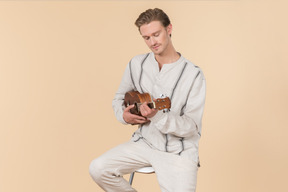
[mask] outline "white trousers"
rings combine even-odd
[[[195,192],[196,188],[198,165],[197,167],[197,162],[192,161],[189,157],[189,150],[183,151],[181,155],[164,152],[149,147],[143,140],[136,141],[138,142],[130,141],[120,145],[108,151],[98,158],[97,158],[91,162],[89,169],[90,174],[93,179],[104,191],[111,192],[136,192],[122,176],[126,174],[129,174],[142,167],[148,166],[152,166],[154,169],[162,192]]]

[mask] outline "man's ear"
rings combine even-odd
[[[172,24],[169,24],[166,28],[168,35],[171,36],[172,30]]]

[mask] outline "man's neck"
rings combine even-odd
[[[168,64],[176,62],[180,57],[180,56],[172,46],[169,50],[167,50],[163,53],[159,55],[155,55],[155,59],[156,59],[159,65],[159,69],[161,70],[161,69],[164,64]]]
[[[162,68],[164,64],[174,63],[175,62],[180,58],[180,54],[178,53],[177,52],[174,47],[172,43],[170,43],[170,44],[164,52],[158,55],[155,55],[155,58],[158,63],[159,66],[159,70],[161,70],[161,68]]]

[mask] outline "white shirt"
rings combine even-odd
[[[198,143],[201,135],[202,123],[202,117],[204,108],[206,89],[205,77],[200,68],[196,66],[182,56],[176,62],[163,65],[160,71],[158,64],[152,52],[148,54],[135,56],[126,67],[120,86],[114,97],[112,104],[116,117],[122,123],[127,124],[123,119],[123,113],[124,107],[123,103],[125,93],[132,90],[136,90],[142,93],[149,93],[154,98],[158,98],[162,95],[168,96],[171,100],[171,108],[169,112],[165,113],[159,110],[154,117],[150,118],[151,122],[143,125],[139,127],[134,136],[135,140],[142,137],[150,146],[160,150],[175,153],[180,153],[185,149],[195,149],[195,158],[198,158]]]

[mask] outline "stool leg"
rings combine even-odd
[[[135,172],[132,172],[130,176],[129,183],[131,186],[132,184]]]

